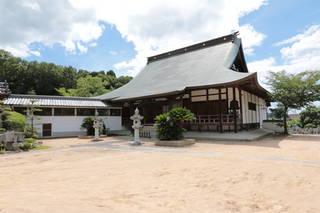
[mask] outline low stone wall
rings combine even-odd
[[[289,133],[294,134],[320,134],[320,127],[316,128],[311,128],[309,127],[303,128],[296,126],[292,126],[294,127],[289,127],[288,129]]]
[[[24,139],[25,136],[23,132],[8,131],[0,135],[0,145],[1,145],[7,150],[11,151],[15,150],[23,143]]]
[[[262,125],[263,129],[265,129],[271,131],[275,133],[282,133],[284,130],[283,125],[282,127],[283,121],[281,120],[264,120],[263,123],[263,127]]]
[[[161,146],[176,147],[180,147],[189,146],[195,144],[195,140],[193,139],[186,139],[184,140],[179,140],[171,141],[167,141],[163,140],[157,141],[155,143],[156,146]]]

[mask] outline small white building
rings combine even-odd
[[[13,110],[26,115],[31,106],[42,110],[34,112],[36,116],[34,123],[38,133],[39,137],[59,137],[85,135],[87,130],[81,128],[81,125],[84,118],[91,116],[96,116],[102,119],[106,128],[111,131],[120,130],[122,129],[121,118],[121,107],[110,106],[99,99],[93,98],[75,97],[55,96],[33,95],[28,95],[12,94],[4,100],[4,104],[10,106]]]

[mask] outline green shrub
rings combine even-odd
[[[170,112],[161,114],[159,115],[155,118],[157,131],[157,137],[161,140],[178,140],[183,138],[183,133],[185,130],[182,125],[182,121],[189,121],[194,119],[195,118],[193,113],[189,110],[184,108],[179,107],[171,110]]]
[[[291,127],[294,126],[300,126],[300,122],[296,120],[290,120],[292,121],[287,121],[287,125]]]
[[[195,118],[194,114],[189,110],[185,108],[179,107],[175,108],[173,108],[169,113],[170,118],[174,120],[178,120],[181,121],[179,120],[187,121],[194,120]]]
[[[34,138],[26,138],[25,137],[24,142],[31,143],[35,143],[36,141],[36,139]]]
[[[24,150],[22,151],[27,151],[35,147],[33,143],[28,142],[24,142],[24,143],[20,145],[20,149]]]
[[[27,125],[25,129],[25,137],[28,138],[37,138],[38,136],[37,131],[36,129],[31,127],[30,125]]]
[[[82,123],[81,126],[82,128],[86,129],[87,133],[87,135],[94,135],[94,127],[93,129],[94,119],[96,118],[92,117],[88,117],[84,118]]]
[[[23,151],[27,151],[29,150],[37,147],[36,140],[35,138],[25,138],[23,143],[20,145],[20,149],[25,150]]]
[[[5,115],[5,119],[4,124],[5,129],[15,131],[24,132],[25,129],[27,124],[25,117],[21,114],[17,112],[13,111],[6,111]]]
[[[4,143],[3,145],[0,141],[0,154],[4,154],[6,151],[4,145]]]

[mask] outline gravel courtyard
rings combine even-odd
[[[23,212],[27,213],[60,212],[90,213],[97,212],[111,213],[116,212],[199,212],[203,213],[208,212],[298,212],[320,212],[320,136],[296,136],[268,138],[254,142],[224,142],[198,143],[191,147],[185,148],[173,148],[155,147],[152,142],[146,142],[142,147],[129,147],[126,138],[104,138],[105,142],[93,143],[88,140],[75,138],[43,140],[44,144],[52,147],[51,149],[17,154],[0,155],[0,213],[7,213]]]

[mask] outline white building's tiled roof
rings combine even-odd
[[[4,100],[4,104],[9,105],[17,106],[30,105],[34,102],[33,105],[38,106],[49,106],[70,107],[99,107],[97,108],[104,107],[108,107],[109,105],[100,100],[95,98],[75,97],[58,96],[36,95],[29,95],[15,94],[11,94],[8,98]]]

